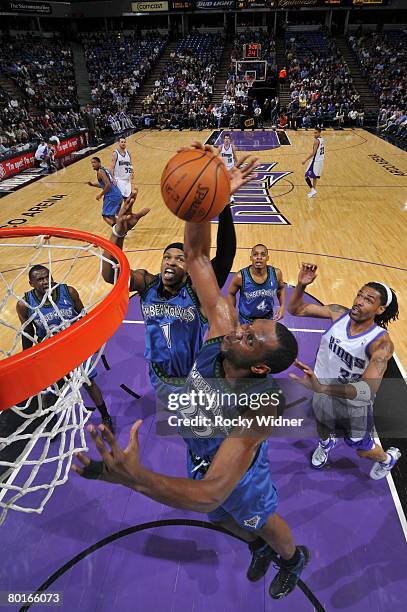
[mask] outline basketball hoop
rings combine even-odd
[[[87,448],[84,435],[84,427],[91,414],[85,407],[80,392],[83,383],[89,383],[89,377],[101,356],[105,342],[118,328],[127,310],[128,302],[129,264],[123,252],[111,242],[98,236],[77,230],[42,227],[0,229],[0,248],[4,254],[6,248],[12,248],[14,269],[0,271],[0,336],[1,340],[0,361],[0,526],[4,520],[9,509],[40,513],[57,485],[63,484],[67,479],[73,455]],[[27,272],[37,263],[49,269],[49,276],[59,274],[60,280],[50,287],[39,306],[31,309],[35,311],[23,325],[18,321],[14,306],[20,301],[26,304]],[[63,314],[54,303],[53,296],[60,286],[67,284],[78,285],[71,278],[82,279],[85,262],[90,277],[85,289],[79,289],[85,309],[73,319],[64,320]],[[27,330],[45,301],[53,304],[62,324],[56,328],[46,327],[46,336],[42,341],[19,353],[22,336],[34,341]],[[113,267],[114,283],[112,288],[102,280],[102,265],[105,260]],[[21,505],[19,500],[28,495],[28,505]],[[114,257],[116,264],[106,258],[103,251]]]
[[[255,77],[250,75],[246,75],[245,77],[245,81],[246,81],[248,87],[250,88],[252,87],[255,80]]]

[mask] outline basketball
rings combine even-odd
[[[178,218],[198,223],[210,220],[217,216],[223,209],[230,199],[230,177],[221,158],[212,152],[197,149],[179,152],[170,159],[162,173],[161,182],[161,191],[165,204]]]

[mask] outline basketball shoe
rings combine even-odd
[[[279,599],[287,595],[292,592],[297,584],[301,574],[310,559],[310,553],[307,547],[303,546],[297,546],[293,561],[287,561],[283,559],[279,559],[279,570],[269,586],[269,595],[274,599]]]
[[[310,192],[307,195],[308,198],[314,198],[317,194],[317,190],[313,188],[312,188]]]
[[[334,436],[330,436],[326,442],[320,440],[317,447],[314,451],[312,455],[311,462],[313,468],[319,469],[325,466],[328,459],[329,453],[336,445],[336,439]]]
[[[388,475],[401,456],[401,453],[399,449],[395,447],[390,447],[386,452],[389,458],[388,463],[384,462],[375,462],[370,472],[370,478],[377,480],[382,479]]]
[[[257,538],[254,542],[249,543],[249,548],[252,554],[252,559],[249,567],[247,571],[247,577],[249,581],[255,582],[262,578],[266,573],[272,560],[277,560],[277,553],[266,543],[261,538]]]

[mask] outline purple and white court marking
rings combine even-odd
[[[223,130],[215,142],[215,146],[221,146],[223,143],[225,133],[230,134],[232,143],[239,149],[246,151],[257,151],[273,149],[281,146],[281,144],[277,132],[272,130],[258,131],[233,131]]]
[[[64,572],[47,588],[47,592],[62,591],[64,599],[62,610],[88,612],[134,611],[169,612],[268,612],[272,610],[310,612],[315,608],[298,588],[286,599],[276,602],[270,599],[267,589],[275,570],[271,568],[266,578],[254,584],[248,582],[245,575],[250,558],[246,545],[229,536],[200,527],[186,526],[155,526],[114,540],[112,536],[122,530],[148,523],[173,519],[206,519],[202,515],[169,508],[122,487],[82,479],[72,474],[68,483],[58,488],[40,516],[10,512],[0,532],[0,591],[34,590],[82,551],[110,536],[111,541],[99,546]],[[305,582],[327,611],[404,611],[407,594],[405,566],[406,542],[387,482],[369,480],[370,464],[361,460],[342,443],[334,450],[329,468],[317,472],[308,466],[314,440],[299,435],[297,439],[273,437],[270,442],[271,472],[280,494],[279,512],[292,527],[297,542],[307,544],[313,559],[302,575]],[[142,462],[156,471],[175,476],[185,476],[185,444],[177,437],[157,437],[155,430],[155,405],[143,358],[144,342],[138,298],[132,298],[123,324],[108,343],[105,353],[110,370],[99,364],[98,382],[115,419],[120,443],[125,447],[132,423],[139,417],[145,419],[139,435]],[[299,359],[313,364],[321,333],[327,328],[327,321],[287,316],[284,321],[296,334],[300,347]],[[306,402],[302,401],[290,410],[291,415],[309,414]],[[136,400],[121,388],[122,383],[142,397]],[[305,396],[302,387],[298,387],[298,400]],[[95,412],[91,420],[99,422]],[[37,606],[43,612],[49,608]]]

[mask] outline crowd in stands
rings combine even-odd
[[[32,105],[40,109],[65,109],[77,106],[77,99],[72,52],[69,46],[55,38],[51,40],[45,39],[38,40],[32,39],[16,41],[12,39],[2,40],[0,51],[0,68],[3,73],[14,81],[17,86]]]
[[[362,71],[368,80],[371,88],[380,104],[380,111],[378,119],[378,128],[385,134],[406,140],[407,124],[407,72],[406,68],[407,50],[407,34],[401,30],[395,30],[382,33],[359,31],[349,36],[349,42],[360,63]]]
[[[207,34],[193,33],[181,39],[155,83],[153,91],[142,102],[142,118],[144,127],[155,126],[161,128],[171,128],[178,129],[182,128],[201,129],[214,125],[214,117],[210,101],[212,95],[217,71],[224,44],[224,37],[219,34]]]
[[[289,86],[290,90],[290,103],[287,109],[288,123],[290,127],[309,127],[331,125],[341,127],[345,124],[350,125],[363,125],[364,117],[364,112],[357,93],[354,88],[349,70],[340,52],[336,47],[334,41],[330,39],[321,31],[286,33],[286,50]]]

